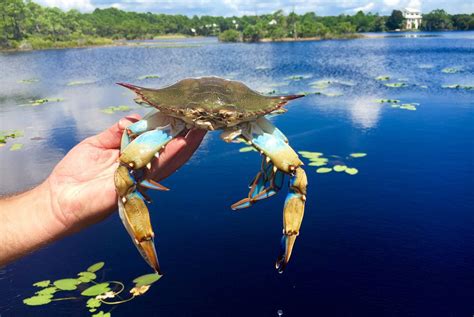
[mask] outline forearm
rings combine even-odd
[[[52,211],[51,197],[51,193],[46,182],[24,193],[9,197],[0,199],[0,267],[33,251],[65,235],[66,231],[64,225],[57,219]]]

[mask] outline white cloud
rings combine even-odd
[[[76,9],[80,11],[85,12],[94,10],[95,6],[91,3],[91,0],[36,0],[37,3],[50,7],[57,7],[67,11],[68,10],[72,9]]]
[[[363,6],[357,7],[351,10],[351,11],[356,12],[360,11],[367,12],[371,11],[374,7],[376,5],[372,2],[370,2]]]

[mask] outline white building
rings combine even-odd
[[[409,8],[405,8],[402,12],[403,16],[405,19],[405,26],[404,24],[405,29],[419,29],[421,25],[422,18],[421,11],[419,10]]]

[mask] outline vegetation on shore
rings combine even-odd
[[[375,32],[388,31],[402,28],[403,18],[400,11],[394,10],[389,17],[360,11],[353,15],[325,16],[318,16],[313,12],[302,14],[291,13],[286,15],[280,10],[271,14],[235,17],[167,15],[162,14],[127,12],[115,8],[97,9],[90,13],[81,13],[77,10],[63,11],[57,8],[44,7],[29,0],[1,0],[0,5],[0,49],[35,49],[71,47],[112,44],[113,40],[152,39],[165,35],[198,36],[219,36],[220,40],[229,42],[242,41],[254,42],[262,40],[285,40],[303,38],[353,38],[357,32]],[[465,14],[449,15],[443,10],[435,10],[423,16],[422,30],[474,30],[474,14]]]

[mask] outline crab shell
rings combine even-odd
[[[134,100],[138,103],[144,103],[156,108],[162,113],[182,120],[186,123],[202,129],[215,130],[234,126],[243,122],[253,121],[260,117],[275,111],[281,108],[293,99],[304,97],[304,95],[274,96],[265,96],[251,89],[241,82],[228,80],[217,77],[204,77],[200,78],[187,78],[167,87],[159,89],[144,88],[124,83],[117,83],[137,93],[138,98]]]

